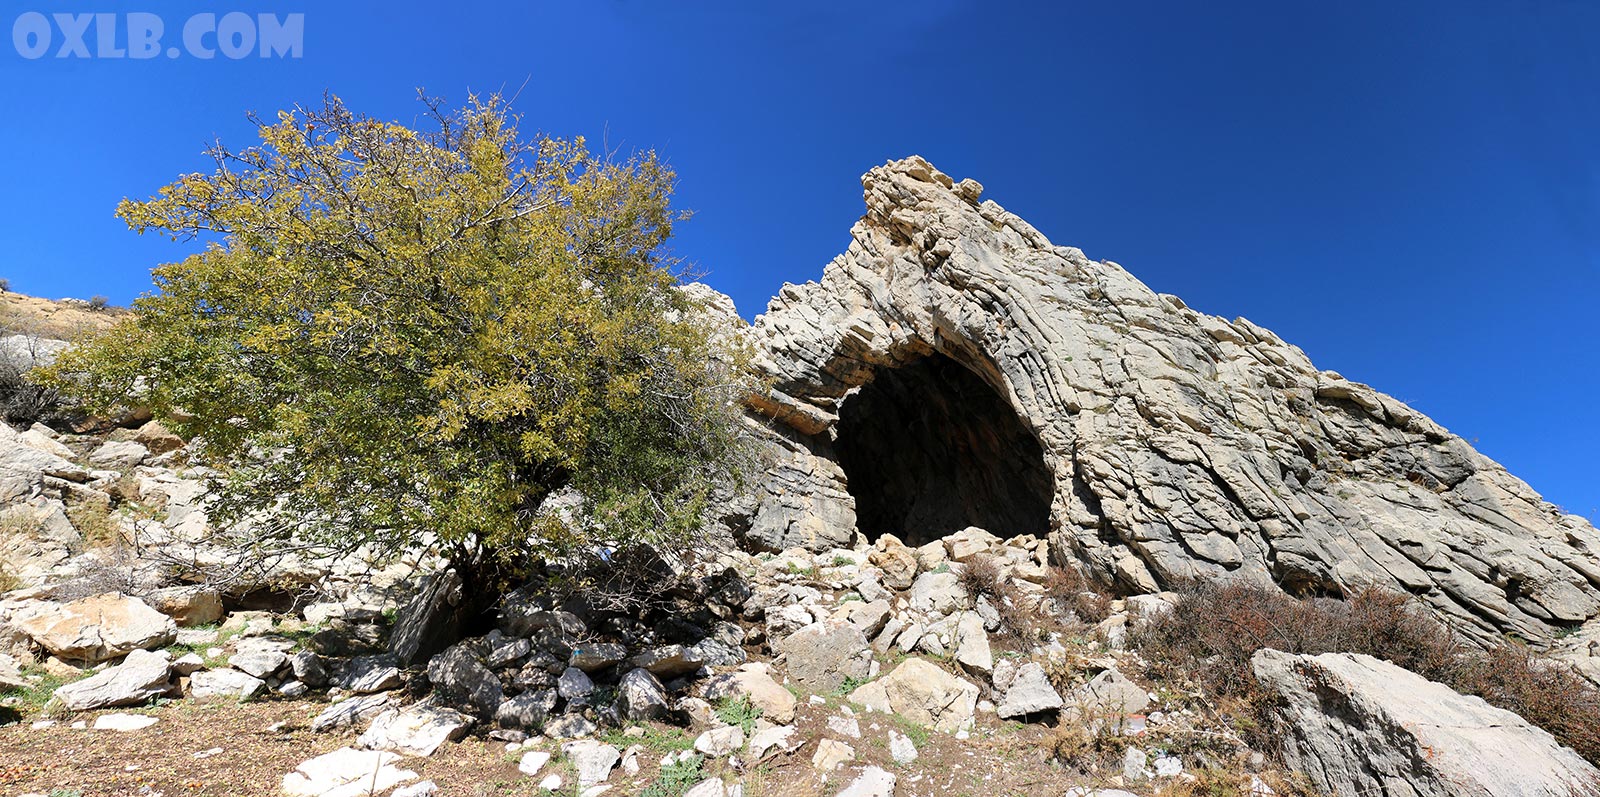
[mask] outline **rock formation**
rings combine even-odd
[[[1543,642],[1600,614],[1600,535],[1585,519],[1563,514],[1522,482],[1420,413],[1364,384],[1316,368],[1300,350],[1247,320],[1211,317],[1146,287],[1118,265],[1051,243],[1033,227],[981,196],[978,182],[956,182],[915,156],[874,169],[863,178],[867,210],[847,251],[827,266],[820,282],[785,286],[748,332],[773,390],[753,403],[768,423],[772,465],[755,503],[737,529],[755,549],[847,547],[854,534],[893,533],[914,546],[971,525],[1000,535],[1048,534],[1056,562],[1076,562],[1128,593],[1150,592],[1187,578],[1237,576],[1276,582],[1292,592],[1338,594],[1367,583],[1415,594],[1467,634],[1484,640],[1506,632]]]

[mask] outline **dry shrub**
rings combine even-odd
[[[1045,598],[1063,610],[1071,612],[1084,622],[1091,625],[1100,623],[1111,615],[1112,599],[1078,570],[1070,566],[1049,568],[1044,585]]]
[[[1540,658],[1524,644],[1509,642],[1483,652],[1463,657],[1453,670],[1448,683],[1458,691],[1479,696],[1489,703],[1517,714],[1529,722],[1546,730],[1591,762],[1600,764],[1600,691],[1566,664]]]
[[[1484,651],[1465,646],[1411,597],[1373,588],[1358,590],[1342,600],[1327,598],[1296,599],[1272,586],[1238,581],[1212,581],[1183,585],[1173,608],[1134,632],[1133,642],[1142,650],[1152,676],[1162,678],[1193,677],[1214,695],[1242,701],[1238,715],[1253,726],[1245,729],[1255,742],[1276,746],[1278,739],[1272,724],[1272,700],[1259,689],[1249,665],[1253,654],[1264,647],[1297,654],[1344,652],[1371,655],[1513,712],[1548,731],[1589,760],[1600,764],[1600,691],[1566,665],[1540,659],[1526,647],[1512,641]]]
[[[1262,792],[1253,790],[1253,782],[1257,779],[1279,797],[1320,797],[1320,793],[1301,774],[1287,774],[1271,772],[1255,774],[1221,769],[1205,768],[1188,773],[1193,777],[1175,780],[1163,794],[1167,797],[1254,797]]]
[[[1045,749],[1056,761],[1083,774],[1094,774],[1107,767],[1118,767],[1124,753],[1131,743],[1129,737],[1123,734],[1119,722],[1092,716],[1082,716],[1071,720],[1063,720],[1045,740]]]

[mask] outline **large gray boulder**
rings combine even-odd
[[[828,693],[837,690],[849,680],[860,681],[868,676],[871,663],[870,642],[860,629],[846,621],[822,621],[807,626],[776,643],[773,650],[786,657],[786,670],[800,685],[817,693]]]
[[[15,620],[14,624],[46,650],[60,658],[95,663],[123,656],[135,650],[160,648],[172,643],[176,637],[177,627],[173,620],[135,598],[115,593],[107,593],[58,605],[48,606]]]
[[[70,710],[81,711],[140,704],[170,691],[171,661],[165,652],[134,650],[118,665],[107,669],[88,678],[62,686],[54,692],[54,699]]]
[[[1257,681],[1281,700],[1280,716],[1286,736],[1282,755],[1291,769],[1305,774],[1320,790],[1336,797],[1382,794],[1415,797],[1490,797],[1498,795],[1565,797],[1581,794],[1600,794],[1600,772],[1578,755],[1520,717],[1371,656],[1352,654],[1293,655],[1265,648],[1251,659]]]
[[[1582,517],[1565,514],[1460,438],[1396,399],[1313,365],[1302,351],[1254,323],[1205,315],[1148,288],[1120,266],[1059,245],[982,194],[977,182],[955,180],[916,156],[872,169],[863,179],[866,214],[852,229],[850,247],[825,268],[819,282],[784,286],[746,333],[772,390],[751,403],[769,423],[770,474],[752,496],[747,543],[775,551],[799,545],[821,553],[856,531],[895,534],[913,548],[973,525],[1002,536],[1047,534],[1055,561],[1075,561],[1127,592],[1153,592],[1191,577],[1238,576],[1299,590],[1340,593],[1368,583],[1417,595],[1464,634],[1486,642],[1508,632],[1537,642],[1600,615],[1600,533]],[[952,456],[971,467],[948,470]]]
[[[979,694],[978,686],[955,676],[920,658],[909,658],[886,676],[858,688],[849,695],[850,701],[876,711],[897,714],[914,723],[950,733],[958,731],[973,719]]]

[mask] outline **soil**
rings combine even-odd
[[[47,728],[32,729],[33,716],[0,730],[0,796],[13,797],[26,794],[83,797],[277,797],[283,777],[303,761],[355,742],[356,732],[312,733],[307,724],[326,705],[317,701],[203,702],[185,700],[120,712],[149,714],[161,720],[148,728],[125,732],[71,728],[71,723],[113,711],[81,713]],[[721,761],[708,765],[704,774],[744,784],[746,797],[827,797],[844,788],[865,766],[876,764],[899,778],[897,794],[924,797],[980,797],[1056,793],[1081,780],[1048,763],[1043,746],[1052,729],[999,722],[991,715],[964,740],[936,732],[910,729],[886,715],[858,713],[859,739],[826,730],[827,717],[842,714],[837,698],[822,705],[802,704],[796,724],[805,744],[795,751],[737,767]],[[406,758],[398,765],[436,783],[443,797],[491,797],[541,794],[537,782],[552,772],[571,780],[559,757],[534,777],[521,774],[516,765],[521,753],[507,752],[505,743],[472,735],[442,748],[431,758]],[[606,739],[617,744],[653,744],[638,755],[639,773],[630,776],[620,768],[613,770],[609,796],[642,795],[659,777],[661,759],[674,745],[658,741],[668,737],[685,746],[694,733],[657,725],[649,740]],[[841,740],[853,748],[857,759],[826,775],[817,774],[810,760],[821,738]],[[909,734],[917,743],[919,758],[907,766],[895,764],[888,750],[889,729]],[[537,747],[557,755],[559,744],[546,741]]]

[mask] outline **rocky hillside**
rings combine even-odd
[[[1586,519],[1565,514],[1458,437],[1392,397],[1313,365],[1299,349],[1250,322],[1203,315],[1172,296],[1156,294],[1115,263],[1091,260],[1075,248],[1054,245],[1030,225],[981,196],[978,182],[953,180],[917,157],[875,168],[863,178],[867,210],[847,251],[827,266],[820,282],[786,286],[750,330],[764,370],[777,386],[759,405],[774,422],[775,468],[745,520],[744,538],[757,549],[822,549],[847,543],[857,531],[923,540],[975,524],[1003,536],[1025,532],[1048,538],[1054,562],[1080,566],[1126,593],[1152,592],[1191,578],[1243,577],[1302,593],[1341,594],[1370,583],[1416,595],[1462,632],[1486,641],[1507,633],[1542,642],[1572,632],[1600,613],[1600,535]]]
[[[751,343],[773,390],[749,401],[766,468],[749,491],[729,496],[697,557],[647,550],[609,565],[649,589],[624,602],[593,588],[596,574],[545,562],[488,614],[459,621],[463,582],[421,551],[379,569],[364,550],[337,557],[251,558],[250,528],[219,528],[207,514],[207,472],[160,423],[136,416],[75,431],[60,424],[0,425],[0,792],[44,796],[236,794],[346,797],[507,794],[880,797],[1063,794],[1075,797],[1600,794],[1600,672],[1600,535],[1583,519],[1564,515],[1464,442],[1392,398],[1313,366],[1300,351],[1247,321],[1207,317],[1148,289],[1119,267],[1049,241],[964,182],[911,157],[865,175],[867,213],[819,283],[786,287],[752,326],[738,322],[730,301],[702,286],[691,287]]]

